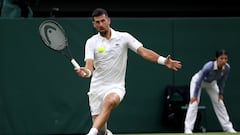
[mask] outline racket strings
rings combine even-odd
[[[54,42],[50,44],[49,43],[49,47],[53,48],[55,50],[63,50],[67,45],[66,40],[64,41],[61,42],[63,43],[56,42],[55,44]]]

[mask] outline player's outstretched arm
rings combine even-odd
[[[137,49],[137,53],[145,59],[159,64],[165,65],[167,67],[176,71],[182,67],[181,62],[176,60],[173,60],[169,54],[166,58],[162,56],[161,56],[157,53],[150,49],[148,49],[144,47],[140,47]]]

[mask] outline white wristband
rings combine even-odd
[[[90,69],[86,69],[88,73],[89,74],[85,77],[89,78],[91,76],[92,72],[91,73]]]
[[[159,64],[165,65],[165,62],[166,58],[162,56],[159,56],[158,60],[157,61],[158,65]]]

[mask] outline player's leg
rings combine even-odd
[[[97,134],[98,133],[107,121],[109,118],[111,112],[113,108],[117,106],[121,101],[123,98],[125,94],[125,90],[115,89],[113,90],[107,91],[103,97],[103,101],[101,105],[101,108],[98,114],[97,112],[97,115],[93,116],[93,124],[92,128],[89,133],[89,135],[94,135],[95,135],[97,130]],[[93,130],[93,134],[92,134],[91,130]],[[110,131],[109,133],[111,133]],[[91,134],[90,133],[91,131]]]
[[[197,115],[198,107],[198,105],[200,101],[201,88],[200,87],[198,97],[198,101],[190,104],[190,102],[186,113],[185,121],[184,124],[185,124],[184,131],[184,133],[189,134],[191,134],[193,130]],[[193,76],[193,77],[190,84],[190,99],[191,99],[194,93],[194,90],[196,85],[197,75]]]
[[[96,135],[101,129],[105,124],[109,118],[111,112],[113,108],[117,106],[122,100],[125,94],[125,90],[124,89],[120,89],[116,88],[118,89],[107,90],[106,92],[102,92],[103,95],[97,95],[90,93],[88,93],[89,97],[89,101],[92,115],[93,119],[93,125],[89,132],[89,135]],[[110,133],[112,132],[107,132]]]
[[[92,116],[92,118],[93,124],[95,120],[99,113],[100,113],[102,104],[101,94],[99,94],[96,92],[90,92],[92,91],[88,92],[89,100],[90,111]],[[87,134],[88,135],[97,135],[98,133],[98,129],[93,127],[92,127]]]
[[[223,100],[219,100],[219,89],[216,82],[213,82],[209,85],[212,85],[208,88],[206,88],[206,90],[208,93],[211,99],[214,110],[220,123],[222,127],[225,132],[232,132],[232,133],[236,132],[233,127],[232,123],[230,121],[228,113],[224,104]]]
[[[107,124],[106,122],[100,130],[99,129],[98,135],[106,135],[107,128]]]
[[[109,94],[105,97],[102,105],[102,109],[100,113],[95,119],[93,124],[93,128],[98,128],[96,129],[100,130],[102,126],[106,123],[109,118],[111,112],[113,108],[117,106],[120,102],[120,98],[117,93],[111,93]]]

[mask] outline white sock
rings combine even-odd
[[[98,133],[98,129],[94,128],[91,128],[87,135],[97,135]]]

